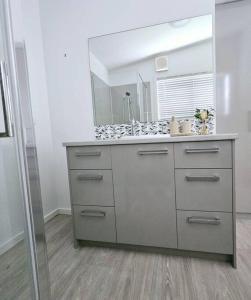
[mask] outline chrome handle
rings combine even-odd
[[[216,182],[220,180],[220,177],[215,175],[211,176],[192,176],[189,175],[185,176],[186,180],[189,181],[203,181],[212,182]]]
[[[187,154],[192,153],[215,153],[219,152],[220,149],[217,147],[214,147],[210,148],[189,148],[185,149],[185,151]]]
[[[103,179],[103,175],[96,175],[88,174],[86,175],[79,175],[78,174],[77,179],[81,181],[82,180],[97,180],[99,181]]]
[[[138,151],[138,155],[157,155],[168,154],[168,149],[163,149],[165,150],[140,150]]]
[[[1,61],[0,64],[0,86],[1,88],[4,105],[4,111],[6,119],[6,136],[11,137],[13,137],[13,116],[10,98],[9,83],[5,62]]]
[[[219,225],[221,223],[221,219],[217,217],[209,218],[203,217],[199,217],[191,216],[193,217],[188,217],[187,219],[187,223],[193,224],[191,223],[198,224],[204,224],[215,225]]]
[[[102,211],[94,210],[85,210],[81,211],[80,215],[84,217],[102,217],[102,218],[106,216],[106,212]]]
[[[75,152],[75,156],[77,157],[88,156],[101,156],[101,151],[91,151],[89,152]]]

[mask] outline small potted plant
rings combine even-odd
[[[194,116],[197,121],[198,121],[199,125],[199,129],[198,133],[201,135],[208,135],[209,133],[209,129],[207,125],[209,119],[213,117],[214,117],[213,112],[212,110],[204,109],[199,109],[197,108]]]

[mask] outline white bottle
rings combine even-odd
[[[179,134],[179,124],[177,120],[176,120],[174,116],[173,116],[170,123],[170,134],[172,135]]]
[[[182,133],[185,134],[191,134],[192,125],[190,120],[185,120],[182,122],[181,129]]]

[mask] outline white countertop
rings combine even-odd
[[[230,140],[234,140],[238,138],[238,134],[234,133],[230,133],[228,134],[224,134],[202,135],[184,136],[170,137],[169,135],[157,136],[145,136],[135,137],[131,138],[129,135],[128,139],[124,137],[123,139],[99,140],[93,140],[78,142],[66,142],[62,145],[68,147],[73,146],[90,146],[109,145],[113,145],[134,144],[157,143],[169,143],[182,142],[205,141]]]

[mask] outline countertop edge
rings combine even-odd
[[[92,146],[113,145],[117,145],[136,144],[159,143],[170,143],[185,142],[202,141],[206,141],[229,140],[233,140],[238,139],[238,134],[234,133],[229,133],[231,134],[223,134],[203,135],[205,136],[200,135],[190,136],[166,137],[166,136],[154,138],[145,138],[122,140],[124,139],[110,140],[93,140],[81,142],[64,142],[63,145],[64,147],[85,146]]]

